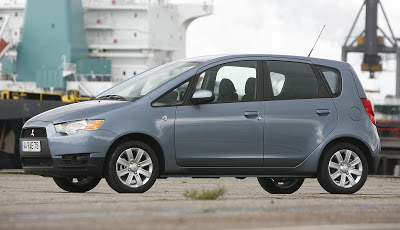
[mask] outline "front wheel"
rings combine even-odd
[[[111,188],[120,193],[142,193],[151,188],[158,176],[159,170],[159,166],[158,159],[155,153],[147,144],[137,141],[128,141],[123,143],[112,151],[107,163],[105,177]]]
[[[261,177],[257,177],[258,181],[260,185],[261,185],[263,189],[272,194],[291,194],[297,191],[302,185],[304,181],[304,178],[291,177],[287,178],[277,178]]]
[[[359,148],[352,144],[346,143],[339,143],[326,150],[319,166],[318,175],[318,180],[321,186],[328,192],[334,194],[352,194],[358,191],[364,184],[367,178],[368,170],[368,165],[367,160],[363,152]]]
[[[91,190],[97,186],[101,179],[102,178],[82,177],[75,178],[71,177],[54,177],[53,179],[58,186],[62,189],[69,192],[82,193],[86,192]]]

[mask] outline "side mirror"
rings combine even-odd
[[[190,100],[194,105],[210,103],[210,102],[214,101],[215,97],[214,93],[212,91],[208,90],[197,90],[193,95],[191,99]]]

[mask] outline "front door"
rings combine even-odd
[[[264,104],[262,100],[262,94],[258,89],[260,85],[260,72],[261,62],[256,60],[242,60],[216,65],[198,73],[196,90],[201,89],[207,89],[215,93],[215,100],[207,104],[178,106],[176,111],[175,134],[176,158],[179,166],[188,167],[250,167],[263,166],[263,131]]]

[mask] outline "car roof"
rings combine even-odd
[[[267,54],[223,54],[219,55],[212,55],[204,56],[189,58],[184,59],[184,61],[188,61],[201,62],[205,65],[209,64],[210,63],[227,59],[237,58],[248,57],[264,57],[288,59],[294,59],[306,61],[310,61],[316,64],[332,66],[337,66],[342,65],[347,63],[339,61],[332,60],[312,57],[297,56],[291,55],[268,54]]]

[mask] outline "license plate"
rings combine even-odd
[[[41,150],[41,148],[40,141],[22,141],[22,151],[27,152],[40,152]]]

